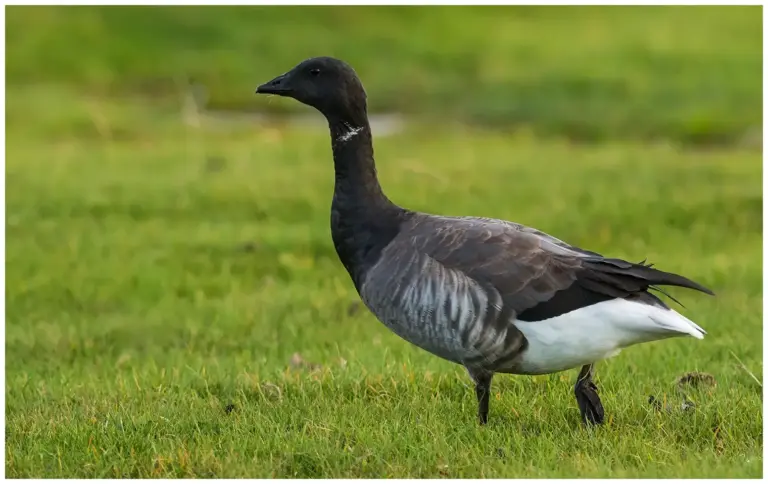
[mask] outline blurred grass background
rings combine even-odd
[[[327,54],[345,59],[358,70],[370,95],[371,110],[454,118],[499,127],[526,125],[541,133],[591,140],[611,138],[668,138],[691,143],[735,143],[752,131],[760,132],[762,91],[762,18],[759,7],[561,7],[549,6],[513,7],[225,7],[8,7],[7,12],[7,81],[9,85],[50,84],[94,96],[143,95],[155,100],[177,98],[180,86],[192,82],[205,87],[209,108],[233,110],[299,110],[297,103],[262,103],[251,95],[256,84],[308,57]]]
[[[762,278],[761,7],[6,7],[6,473],[7,477],[757,477],[762,473]],[[444,214],[493,216],[531,225],[572,243],[613,256],[649,261],[714,288],[717,298],[673,290],[686,314],[710,332],[704,341],[677,339],[632,348],[598,366],[597,379],[610,421],[596,432],[581,428],[572,392],[573,372],[535,377],[500,376],[495,380],[489,427],[476,426],[474,395],[463,370],[402,342],[358,305],[358,297],[336,257],[329,235],[328,212],[333,182],[328,138],[320,116],[291,100],[256,98],[253,88],[312,55],[333,55],[349,61],[363,78],[374,114],[397,113],[403,120],[390,133],[373,126],[381,183],[395,201],[410,208]],[[676,378],[690,369],[714,374],[717,386],[682,390],[697,406],[684,412]],[[669,406],[658,412],[647,402],[651,394]]]

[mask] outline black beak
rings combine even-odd
[[[288,74],[286,73],[277,77],[272,80],[257,87],[255,93],[260,94],[270,94],[285,95],[289,94],[291,90],[287,82]]]

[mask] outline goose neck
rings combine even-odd
[[[335,170],[335,194],[334,201],[354,204],[360,208],[367,207],[372,203],[379,206],[389,205],[389,201],[384,194],[379,183],[373,153],[372,137],[370,125],[367,119],[342,118],[334,120],[329,120]]]

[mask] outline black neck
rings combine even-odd
[[[340,208],[372,216],[371,211],[389,211],[397,207],[384,194],[378,179],[374,158],[371,128],[366,113],[359,115],[350,115],[342,117],[328,117],[334,161],[335,175],[334,204],[341,204]]]
[[[335,168],[335,184],[331,218],[332,234],[337,253],[359,290],[366,271],[377,261],[382,251],[397,233],[404,211],[389,200],[384,193],[379,183],[373,154],[372,135],[367,115],[363,113],[339,117],[328,116]]]

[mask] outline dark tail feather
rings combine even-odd
[[[677,286],[696,290],[714,296],[714,292],[703,286],[682,276],[653,268],[651,264],[640,263],[636,264],[618,259],[594,259],[588,262],[597,270],[602,271],[607,273],[618,274],[631,277],[645,281],[649,286],[653,285],[660,286]]]

